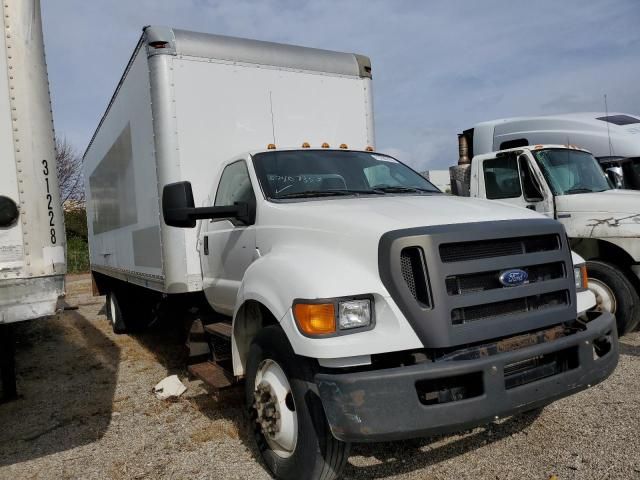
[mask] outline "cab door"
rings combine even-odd
[[[233,315],[237,294],[246,270],[255,258],[256,246],[255,227],[252,223],[233,218],[212,220],[203,225],[200,241],[201,263],[203,275],[203,284],[206,298],[216,311],[229,315]],[[226,166],[221,175],[215,198],[214,206],[232,206],[237,202],[247,202],[254,213],[256,206],[256,199],[245,161],[240,160]]]
[[[554,218],[554,211],[553,196],[533,159],[527,153],[509,152],[496,157],[483,160],[482,167],[482,174],[480,180],[485,198],[495,200],[529,209]]]

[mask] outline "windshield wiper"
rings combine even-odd
[[[571,188],[573,189],[566,190],[565,193],[568,194],[572,194],[589,193],[593,193],[593,190],[586,188]]]
[[[433,190],[417,187],[399,186],[381,185],[377,185],[372,188],[379,191],[386,193],[400,193],[404,192],[419,193],[425,192],[430,193],[438,193]]]
[[[297,192],[286,193],[273,198],[279,199],[288,198],[300,198],[320,196],[347,196],[365,194],[375,194],[380,195],[385,193],[374,189],[369,190],[341,189],[339,190],[312,190]]]

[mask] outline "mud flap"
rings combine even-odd
[[[17,395],[15,363],[15,347],[14,324],[0,325],[0,375],[2,388],[1,392],[0,401],[7,401],[15,399]]]

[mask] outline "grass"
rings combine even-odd
[[[72,234],[67,236],[67,273],[84,273],[89,271],[89,251],[87,242],[82,238]]]

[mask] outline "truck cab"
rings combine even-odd
[[[638,292],[640,267],[640,192],[614,189],[590,152],[576,147],[561,145],[536,145],[509,149],[474,156],[471,163],[469,190],[470,196],[527,208],[558,220],[564,225],[574,250],[589,261],[589,287],[595,293],[599,308],[616,314],[621,335],[636,328],[640,318]]]
[[[615,188],[624,189],[640,190],[640,116],[617,112],[582,112],[556,115],[506,118],[482,122],[463,133],[474,155],[482,154],[514,147],[531,146],[538,144],[572,144],[590,151],[607,174]]]
[[[270,451],[285,458],[300,454],[297,444],[309,432],[298,427],[308,413],[299,407],[311,390],[317,393],[317,407],[329,425],[329,443],[340,449],[350,442],[393,440],[453,431],[544,404],[567,393],[599,381],[614,367],[617,350],[613,316],[608,311],[579,315],[578,293],[586,287],[572,273],[574,263],[564,231],[558,222],[517,207],[445,195],[417,173],[390,156],[371,151],[324,148],[268,148],[238,156],[222,164],[207,205],[195,208],[189,181],[166,185],[163,194],[163,217],[168,226],[197,229],[205,295],[213,310],[231,318],[232,374],[245,380],[246,400],[259,425],[256,433]],[[269,466],[274,470],[289,463],[277,459]],[[296,384],[300,377],[311,387]]]

